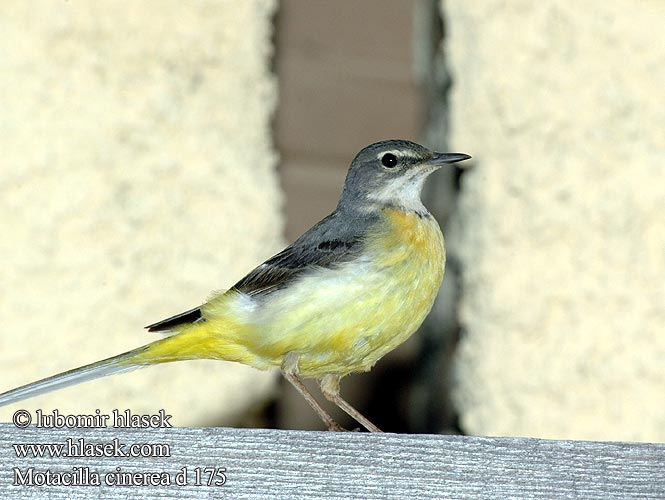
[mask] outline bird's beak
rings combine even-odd
[[[427,161],[427,163],[438,166],[441,166],[466,160],[471,158],[471,156],[463,153],[442,153],[434,152],[434,157]]]

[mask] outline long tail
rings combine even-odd
[[[8,391],[0,394],[0,406],[8,405],[29,398],[77,384],[114,374],[129,371],[143,366],[132,362],[133,358],[149,346],[143,347],[93,363],[58,374],[49,377]]]
[[[233,361],[246,362],[246,350],[238,345],[222,343],[205,328],[194,328],[188,331],[165,338],[127,352],[46,378],[8,391],[0,394],[0,406],[4,406],[42,394],[106,376],[129,371],[151,365],[168,362],[191,359],[222,359]]]

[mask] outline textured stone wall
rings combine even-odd
[[[474,155],[475,168],[464,176],[459,212],[448,238],[450,249],[464,264],[463,297],[459,312],[465,330],[458,350],[456,398],[464,431],[476,434],[665,441],[665,105],[665,31],[661,28],[665,13],[664,1],[596,0],[586,2],[449,0],[442,3],[449,31],[445,51],[455,80],[452,98],[452,146]]]
[[[132,348],[159,338],[142,330],[144,325],[201,303],[212,289],[228,287],[261,260],[279,249],[282,226],[275,154],[271,141],[270,118],[276,102],[276,85],[269,68],[274,0],[182,2],[178,0],[67,2],[6,0],[0,11],[0,251],[0,391]],[[270,390],[271,375],[229,363],[202,361],[154,367],[69,389],[18,405],[27,408],[56,408],[66,412],[131,408],[145,414],[164,407],[177,425],[225,423]],[[1,410],[0,417],[5,421],[16,407]]]

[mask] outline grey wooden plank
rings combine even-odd
[[[665,444],[543,440],[539,439],[348,433],[217,428],[181,428],[142,430],[108,428],[102,429],[18,429],[10,424],[0,424],[0,498],[33,499],[124,499],[128,498],[157,499],[203,498],[266,499],[427,499],[431,498],[490,499],[665,499]],[[14,468],[24,471],[32,467],[34,471],[72,471],[74,467],[86,467],[101,474],[121,468],[125,472],[164,471],[173,477],[184,467],[188,468],[189,484],[185,486],[165,486],[157,488],[141,486],[14,486]],[[121,458],[18,458],[12,445],[18,443],[64,443],[67,438],[97,443],[110,442],[116,438],[122,443],[161,443],[170,445],[171,457]],[[194,486],[194,467],[226,467],[227,482],[222,486]]]

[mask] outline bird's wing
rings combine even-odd
[[[336,265],[353,259],[361,253],[363,244],[362,237],[363,231],[344,217],[335,212],[314,226],[291,245],[256,268],[231,288],[246,294],[254,296],[266,294],[281,289],[300,276],[305,272],[314,268],[330,268]]]
[[[336,211],[313,227],[292,244],[254,269],[231,288],[244,294],[259,297],[283,288],[309,270],[316,268],[331,268],[338,264],[352,260],[362,252],[363,244],[362,237],[374,220],[371,216],[360,219],[353,219]],[[162,331],[169,330],[179,325],[203,320],[200,308],[195,308],[145,327],[150,331]]]

